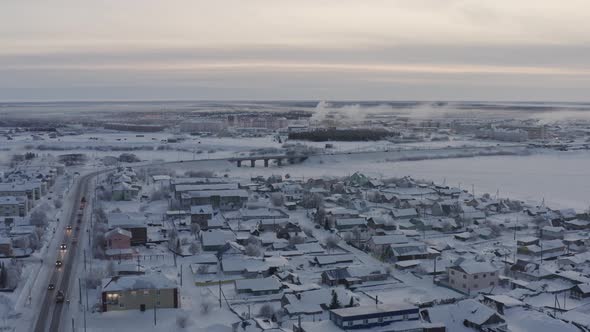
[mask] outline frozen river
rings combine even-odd
[[[424,160],[416,161],[388,161],[389,157],[383,154],[347,155],[311,158],[303,164],[276,168],[265,169],[261,167],[253,168],[246,167],[239,169],[232,165],[226,164],[225,170],[230,170],[232,174],[247,176],[277,174],[289,174],[297,177],[342,176],[349,175],[359,170],[368,175],[379,177],[399,177],[408,175],[415,178],[432,180],[438,183],[445,181],[448,185],[457,186],[471,190],[473,184],[477,194],[489,193],[493,195],[499,190],[500,197],[506,197],[538,204],[544,199],[549,206],[556,208],[572,207],[582,212],[590,206],[590,151],[562,152],[550,151],[521,156],[516,155]]]

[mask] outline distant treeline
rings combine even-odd
[[[393,136],[394,134],[384,130],[358,129],[318,129],[318,130],[303,132],[298,132],[290,133],[288,137],[294,140],[305,140],[317,142],[330,141],[375,141],[385,139],[386,137]]]

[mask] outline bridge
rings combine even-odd
[[[310,156],[306,155],[261,155],[259,156],[253,156],[237,157],[229,158],[228,161],[236,163],[237,167],[241,167],[243,162],[250,161],[250,167],[256,167],[256,161],[262,160],[264,164],[264,167],[269,167],[269,162],[275,160],[278,166],[282,165],[284,160],[292,164],[301,162],[305,160]]]

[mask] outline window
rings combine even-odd
[[[149,295],[149,291],[148,290],[144,290],[143,293],[145,295]]]
[[[408,315],[406,314],[404,315],[403,316],[403,320],[408,320]]]
[[[478,275],[474,275],[474,279],[478,279]]]
[[[490,281],[490,286],[494,286],[495,284],[496,283],[492,281],[491,283]]]
[[[466,279],[466,275],[464,273],[463,275],[463,279]]]
[[[124,303],[120,303],[119,306],[120,308],[124,308],[125,307]]]
[[[378,322],[381,323],[383,322],[383,317],[379,317]]]
[[[131,291],[131,295],[134,296],[138,293],[135,291]]]
[[[455,275],[455,273],[452,269],[451,271],[451,275]]]
[[[466,288],[466,284],[463,284],[462,287],[465,288]]]
[[[455,283],[454,279],[451,279],[451,284],[454,284]]]
[[[368,324],[368,319],[364,319],[363,322],[364,324]]]
[[[488,275],[484,273],[483,275],[483,279],[484,278]]]
[[[352,326],[353,325],[353,321],[349,321],[348,324],[348,326]]]
[[[161,302],[159,301],[157,301],[156,305],[159,307],[161,304]]]

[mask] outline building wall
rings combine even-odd
[[[176,288],[166,289],[157,290],[153,289],[149,290],[133,290],[113,292],[102,292],[103,311],[137,310],[140,310],[141,306],[144,305],[146,310],[153,309],[155,304],[157,308],[178,308],[178,292]]]
[[[131,244],[130,238],[121,234],[114,234],[107,238],[107,248],[110,249],[126,249],[130,248]]]
[[[498,285],[499,281],[499,274],[498,270],[493,273],[484,273],[468,274],[461,271],[453,268],[449,268],[448,271],[449,285],[453,288],[465,293],[469,293],[473,291],[476,291]]]
[[[407,310],[395,312],[385,312],[377,317],[370,317],[367,315],[362,315],[351,317],[341,317],[330,311],[330,319],[338,326],[344,329],[354,329],[369,328],[375,326],[386,325],[394,322],[410,320],[419,320],[419,312],[418,308],[413,310]]]

